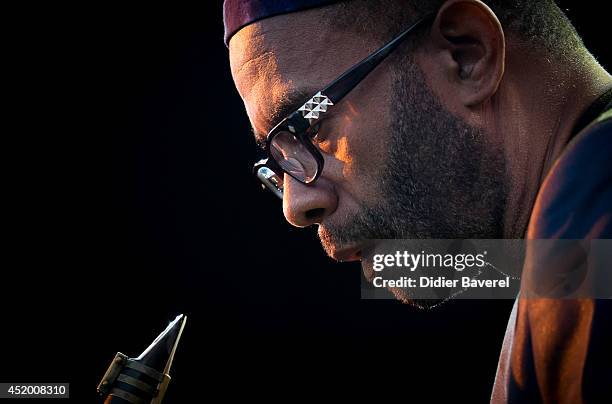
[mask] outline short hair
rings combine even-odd
[[[562,58],[573,57],[585,48],[583,42],[568,18],[553,0],[482,0],[497,16],[507,37],[538,48],[547,50],[551,54]],[[410,21],[414,21],[416,17],[435,11],[443,4],[444,0],[349,0],[327,7],[326,13],[329,23],[341,29],[353,30],[356,34],[373,36],[380,40],[386,40],[400,32]]]

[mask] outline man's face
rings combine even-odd
[[[501,236],[501,215],[504,201],[503,166],[497,152],[488,145],[484,133],[450,114],[443,106],[444,98],[453,94],[434,95],[429,89],[426,76],[415,61],[419,59],[404,53],[384,62],[332,109],[321,125],[317,145],[326,159],[322,176],[313,185],[304,185],[285,175],[284,212],[288,221],[297,226],[318,225],[318,232],[324,248],[331,257],[340,260],[359,259],[369,239],[394,238],[490,238]],[[380,41],[365,39],[350,32],[341,32],[317,23],[320,12],[316,9],[267,19],[243,28],[230,40],[230,59],[233,76],[257,136],[261,138],[285,115],[297,108],[308,98],[381,45]],[[394,52],[408,52],[401,47]]]

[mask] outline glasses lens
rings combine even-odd
[[[289,132],[281,131],[274,136],[270,145],[270,154],[283,170],[295,178],[302,182],[307,183],[311,181],[316,177],[318,166],[316,159],[312,154],[296,136]]]

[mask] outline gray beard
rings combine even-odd
[[[503,216],[507,191],[503,153],[487,142],[485,133],[449,113],[428,88],[421,71],[412,61],[402,63],[402,70],[397,72],[398,78],[394,86],[391,131],[387,160],[375,179],[380,188],[380,199],[373,204],[364,204],[346,226],[321,226],[319,233],[323,247],[329,253],[332,245],[343,245],[357,240],[372,239],[404,239],[427,238],[438,239],[503,238]],[[421,302],[409,301],[420,306],[430,307],[440,302],[433,301]],[[394,292],[400,300],[407,302],[409,299]]]

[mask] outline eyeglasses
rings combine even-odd
[[[317,133],[318,126],[317,121],[354,88],[400,44],[407,36],[422,24],[432,19],[433,14],[429,14],[417,21],[386,44],[349,69],[325,88],[314,95],[299,108],[281,121],[268,133],[264,147],[268,157],[257,162],[253,167],[253,171],[265,187],[272,191],[279,198],[283,199],[283,172],[304,184],[313,184],[323,171],[324,159],[318,148],[313,144],[312,139]]]

